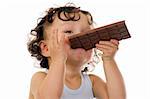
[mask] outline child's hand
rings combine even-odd
[[[104,58],[109,59],[107,58],[111,59],[109,58],[113,59],[117,50],[118,50],[119,41],[115,40],[116,39],[112,39],[109,41],[100,41],[99,44],[96,44],[96,48],[103,52],[102,59],[106,59]]]
[[[49,43],[49,48],[51,60],[53,62],[66,62],[67,58],[67,53],[70,47],[68,44],[68,38],[64,35],[66,34],[58,32],[58,29],[57,29],[53,30],[54,31],[50,34]]]

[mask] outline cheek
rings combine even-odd
[[[89,57],[89,60],[92,56],[92,50],[87,50],[89,51],[85,51],[87,52],[85,53],[88,59]]]

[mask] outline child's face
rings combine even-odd
[[[48,38],[53,29],[58,29],[58,32],[63,33],[65,33],[66,36],[75,35],[73,34],[83,33],[83,32],[91,29],[92,27],[93,26],[89,25],[88,21],[88,17],[85,15],[81,13],[80,14],[80,20],[76,21],[63,21],[61,20],[56,16],[52,24],[46,28],[46,38]],[[68,53],[68,61],[70,62],[74,62],[78,63],[77,62],[81,64],[83,64],[89,60],[91,58],[92,50],[85,51],[84,49],[79,48],[77,49],[70,49]],[[63,15],[62,17],[64,17]]]

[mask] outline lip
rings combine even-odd
[[[72,50],[84,51],[86,50],[82,48],[77,48]]]
[[[76,53],[80,53],[80,54],[86,51],[84,50],[86,49],[81,48],[77,48],[75,49],[71,49],[72,51]]]

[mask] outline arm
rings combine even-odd
[[[114,59],[103,59],[104,68],[106,79],[106,84],[109,97],[109,99],[125,99],[126,97],[125,87],[124,84],[122,76]]]
[[[60,99],[60,98],[62,94],[64,82],[65,71],[66,67],[67,53],[69,49],[69,46],[67,42],[67,38],[65,38],[65,34],[60,32],[59,33],[57,29],[54,29],[52,34],[51,32],[49,39],[46,41],[48,47],[43,51],[47,51],[44,53],[48,53],[49,56],[48,57],[49,67],[50,65],[49,70],[47,76],[46,76],[41,85],[39,88],[39,97],[41,97],[41,99]]]
[[[94,95],[95,98],[96,96],[96,99],[109,99],[108,96],[106,83],[100,78],[98,76],[91,74],[90,73],[90,78],[92,82],[93,91]]]
[[[66,40],[64,35],[63,33],[59,33],[58,35],[58,31],[55,30],[54,33],[51,33],[49,40],[41,41],[40,45],[42,54],[46,56],[44,57],[47,57],[49,64],[50,67],[49,68],[47,75],[43,76],[40,74],[33,76],[32,80],[32,84],[31,84],[33,96],[36,98],[34,99],[60,99],[60,98],[62,94],[64,82],[64,78],[66,65],[67,56],[67,52],[69,48],[69,46],[66,42],[65,40]],[[58,37],[59,34],[59,39]]]
[[[42,72],[36,72],[32,77],[30,87],[29,99],[39,99],[38,96],[38,89],[42,82],[46,76],[46,73]]]
[[[60,96],[62,92],[63,80],[62,82],[63,78],[63,75],[60,74],[62,74],[64,69],[59,68],[61,69],[58,70],[58,67],[56,70],[55,68],[50,71],[50,69],[47,74],[43,72],[38,72],[36,73],[32,76],[30,88],[29,99],[59,99]],[[54,64],[53,66],[55,67]],[[63,66],[61,67],[63,68]]]
[[[112,41],[100,41],[99,44],[96,44],[97,49],[101,50],[103,53],[102,57],[104,69],[105,74],[106,78],[106,84],[101,81],[101,80],[97,78],[95,82],[95,86],[99,86],[100,84],[104,86],[104,90],[106,94],[109,97],[103,98],[101,99],[125,99],[126,97],[125,87],[124,84],[122,76],[114,59],[115,54],[118,48],[118,46],[119,42],[115,40],[110,40]],[[95,92],[96,94],[97,92],[97,96],[100,96],[101,91],[103,90],[99,88],[96,89]],[[102,97],[104,95],[102,94],[101,94]]]
[[[53,63],[51,64],[51,68],[49,70],[47,75],[41,84],[38,90],[38,94],[40,98],[41,99],[59,99],[61,96],[63,88],[64,80],[64,74],[65,68],[65,64],[64,64],[60,62],[56,62],[58,63]]]

